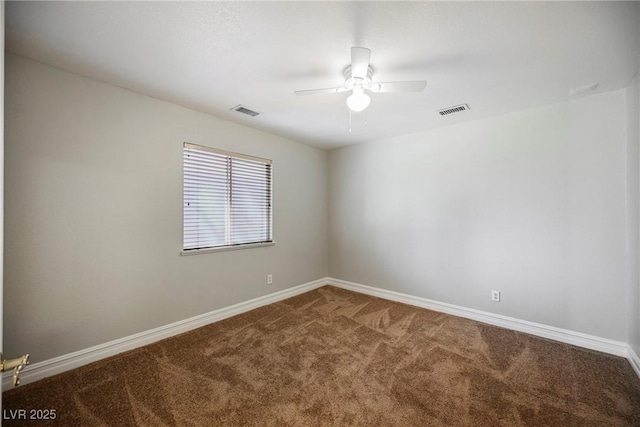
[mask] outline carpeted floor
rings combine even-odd
[[[327,286],[199,329],[4,393],[4,412],[19,409],[56,409],[57,419],[53,422],[31,421],[34,425],[95,426],[436,426],[640,426],[640,380],[625,359],[467,320]],[[26,425],[30,422],[4,420],[5,425]]]

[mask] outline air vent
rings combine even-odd
[[[459,105],[440,110],[437,112],[442,116],[444,116],[469,110],[470,110],[469,106],[466,104],[461,104]]]
[[[260,114],[261,113],[252,110],[242,105],[238,105],[238,106],[232,108],[231,110],[254,117]]]

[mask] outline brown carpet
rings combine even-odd
[[[640,380],[625,359],[463,319],[327,286],[208,326],[4,393],[5,416],[12,409],[56,409],[58,418],[53,422],[33,421],[33,425],[94,426],[452,426],[640,426]],[[26,425],[30,422],[4,420],[5,425]]]

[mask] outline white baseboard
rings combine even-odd
[[[173,336],[276,302],[310,291],[325,285],[330,285],[352,291],[469,319],[546,338],[627,358],[640,378],[640,358],[628,344],[577,332],[450,304],[333,278],[327,277],[287,289],[160,327],[82,350],[27,366],[21,374],[21,384],[27,384],[57,374],[130,350]],[[11,388],[12,372],[4,372],[2,379],[3,390]]]
[[[27,366],[20,375],[20,385],[26,384],[57,374],[130,350],[216,322],[236,315],[316,289],[327,284],[327,279],[324,278],[290,288],[217,310],[119,339],[48,360],[35,363]],[[2,382],[3,391],[12,388],[12,371],[3,373]]]
[[[369,286],[328,277],[327,283],[337,287],[377,297],[424,308],[469,319],[558,341],[611,354],[628,358],[630,347],[625,343],[582,333],[500,315],[445,303]]]

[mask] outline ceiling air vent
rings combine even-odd
[[[455,106],[449,107],[445,109],[439,110],[438,113],[442,116],[444,116],[469,110],[470,110],[469,106],[466,104],[461,104]]]
[[[260,114],[261,113],[252,110],[242,105],[236,105],[238,106],[232,108],[231,110],[254,117]]]

